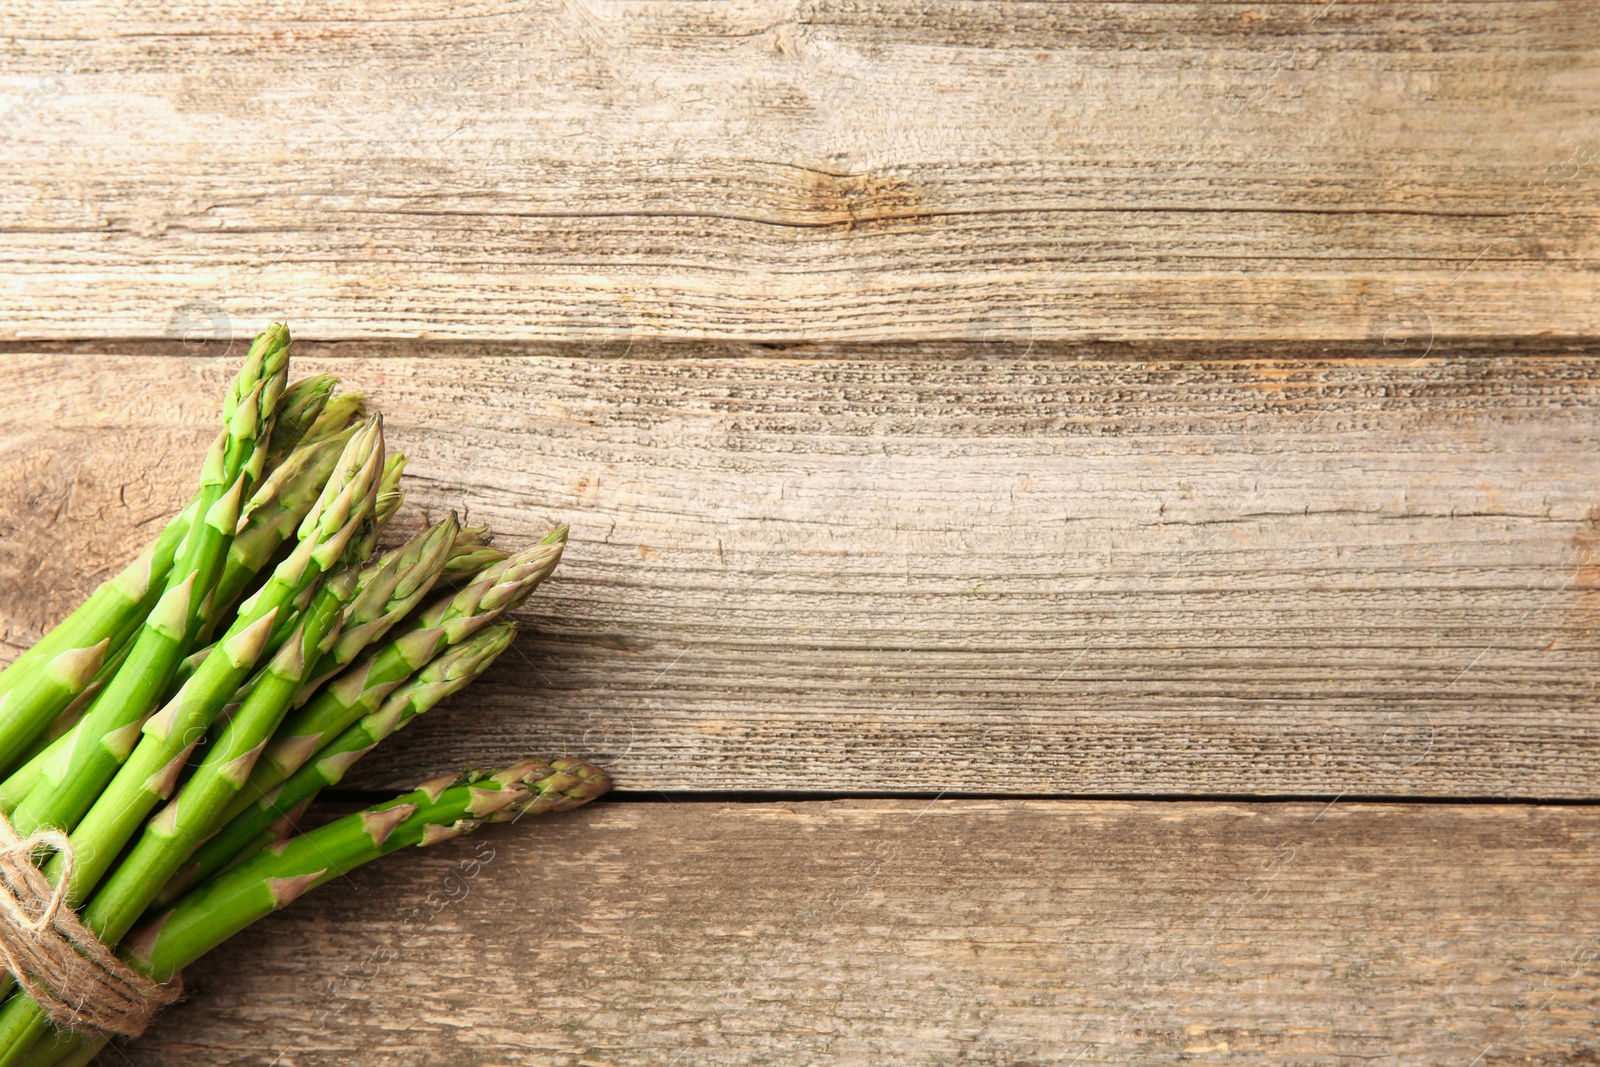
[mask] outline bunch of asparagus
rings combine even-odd
[[[69,851],[39,850],[38,861],[94,936],[139,971],[161,982],[239,930],[331,878],[401,846],[430,844],[495,821],[578,806],[610,787],[604,772],[576,760],[526,760],[493,773],[470,773],[426,783],[410,794],[297,836],[294,823],[309,803],[384,738],[479,676],[511,643],[516,625],[506,619],[556,567],[566,540],[563,526],[520,553],[495,549],[485,528],[461,528],[453,514],[382,555],[375,548],[400,504],[404,456],[385,454],[381,420],[327,375],[288,384],[290,332],[277,324],[256,338],[222,406],[222,429],[205,458],[195,496],[136,559],[0,674],[0,808],[21,838],[54,829],[68,834]],[[53,1026],[45,1008],[7,973],[0,1012],[0,1066],[88,1063],[108,1035]]]

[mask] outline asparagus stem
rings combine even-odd
[[[316,591],[315,584],[306,587],[279,611],[272,624],[270,634],[262,649],[261,658],[268,658],[275,653],[300,624],[302,616]],[[170,699],[177,694],[200,669],[221,642],[214,642],[197,650],[181,661],[166,694],[166,698]],[[250,682],[241,686],[238,699],[242,699],[247,692]]]
[[[38,781],[44,768],[51,760],[63,758],[61,754],[65,747],[73,743],[70,736],[77,728],[84,714],[100,691],[121,668],[131,650],[131,644],[124,643],[117,652],[107,658],[91,684],[63,710],[25,756],[26,762],[0,784],[0,812],[8,817]]]
[[[36,786],[42,776],[44,767],[62,759],[65,751],[70,745],[76,732],[75,728],[42,749],[8,777],[0,786],[0,812],[9,818],[17,807]]]
[[[356,570],[348,568],[325,579],[299,628],[261,673],[215,745],[175,797],[147,823],[142,836],[81,913],[82,920],[103,942],[116,943],[203,838],[215,829],[224,804],[236,794],[316,659],[336,634],[343,612],[356,590]]]
[[[357,597],[347,614],[345,626],[334,645],[317,663],[308,684],[315,687],[353,661],[364,648],[381,639],[431,591],[448,559],[458,530],[457,517],[452,513],[405,544],[381,556],[362,572]]]
[[[68,648],[89,646],[127,627],[130,615],[140,620],[150,611],[165,585],[177,551],[198,511],[198,496],[168,523],[156,539],[116,576],[101,584],[80,607],[0,672],[0,695],[17,686],[31,668],[44,659]],[[325,379],[330,384],[335,380],[324,376],[287,386],[279,398],[276,410],[277,427],[295,426],[309,414],[312,395]],[[311,416],[314,423],[323,409],[320,405]],[[113,640],[113,650],[123,642]],[[348,403],[338,410],[349,412]],[[353,396],[357,409],[361,398]]]
[[[314,505],[340,459],[350,438],[357,432],[359,424],[301,446],[289,454],[260,485],[244,507],[213,601],[208,630],[229,614],[251,580],[270,563],[280,547],[291,537]]]
[[[169,521],[157,538],[117,575],[98,586],[84,603],[25,652],[0,672],[0,693],[13,689],[38,662],[67,648],[87,646],[114,633],[153,590],[158,594],[164,587],[177,550],[184,539],[197,508],[198,497],[176,517]]]
[[[80,607],[0,672],[0,697],[21,685],[42,662],[69,649],[89,647],[104,639],[122,637],[114,642],[118,647],[127,641],[127,636],[149,613],[164,589],[173,564],[176,551],[183,542],[196,511],[198,497],[170,522],[153,543],[113,578],[101,584]],[[29,707],[21,699],[8,702],[7,717],[49,720],[64,704],[51,711]],[[0,762],[0,766],[10,767],[10,758]]]
[[[284,390],[279,400],[272,437],[268,443],[267,469],[275,468],[295,449],[305,443],[306,436],[321,416],[337,385],[337,378],[326,373],[291,383]]]
[[[190,680],[160,712],[118,741],[122,749],[106,753],[127,761],[94,791],[97,797],[69,836],[76,854],[69,881],[68,899],[75,903],[83,899],[105,873],[150,809],[172,791],[189,752],[257,663],[279,613],[343,557],[353,535],[369,515],[382,461],[381,420],[376,417],[350,441],[336,473],[302,526],[300,544],[260,590],[241,606],[234,624]],[[46,869],[54,876],[65,866],[59,853]],[[28,809],[38,791],[37,786],[18,811]]]
[[[37,736],[49,726],[50,722],[93,682],[101,667],[110,644],[110,638],[105,638],[92,645],[60,652],[36,668],[15,688],[0,695],[0,767],[9,768],[21,760]]]
[[[276,836],[268,832],[274,823],[311,801],[322,789],[337,784],[353,764],[385,738],[480,676],[508,646],[516,634],[515,624],[502,622],[488,627],[464,643],[448,649],[390,695],[378,710],[364,716],[337,736],[270,793],[256,801],[211,836],[154,899],[157,905],[167,904],[238,857],[271,841]]]
[[[21,1067],[87,1067],[98,1053],[108,1043],[106,1039],[77,1033],[55,1033],[36,1042],[26,1058],[21,1062]]]
[[[29,835],[45,825],[70,830],[89,807],[128,751],[139,725],[159,699],[198,628],[206,597],[219,572],[237,519],[244,492],[266,456],[255,445],[270,433],[271,415],[287,374],[288,331],[277,325],[257,338],[223,406],[226,428],[214,444],[204,466],[195,507],[196,520],[190,524],[161,597],[143,624],[125,663],[98,696],[71,737],[77,738],[54,766],[46,766],[37,784],[14,812],[13,822],[20,834]]]
[[[605,771],[577,760],[527,760],[492,774],[473,774],[426,783],[410,794],[333,822],[258,855],[179,900],[172,909],[131,936],[121,955],[160,982],[169,980],[178,970],[258,919],[290,903],[304,892],[379,856],[410,845],[428,845],[470,831],[486,821],[512,821],[522,816],[575,808],[604,793],[611,785]]]
[[[410,630],[364,656],[283,723],[225,817],[231,820],[305,763],[324,743],[379,706],[394,689],[450,645],[461,643],[521,603],[555,569],[565,543],[566,527],[554,529],[541,543],[485,571],[478,580],[427,608]]]
[[[82,715],[98,691],[120,667],[125,651],[114,655],[102,665],[94,680],[57,715],[36,738],[23,755],[22,760],[29,760],[76,726]]]
[[[386,461],[374,511],[374,518],[364,543],[364,554],[370,556],[375,549],[376,543],[403,502],[404,494],[400,486],[400,480],[406,464],[406,456],[402,453],[395,453],[390,455]]]

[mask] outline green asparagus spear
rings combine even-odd
[[[68,736],[75,730],[83,715],[103,687],[118,671],[132,648],[125,643],[118,651],[106,659],[92,682],[60,714],[25,756],[26,762],[0,784],[0,813],[8,817],[38,781],[43,769],[51,760],[61,758],[61,752],[71,742]]]
[[[91,683],[73,697],[68,690],[46,688],[9,698],[10,690],[0,690],[0,711],[9,722],[14,722],[18,741],[41,722],[51,724],[70,718],[66,726],[75,725],[93,698],[110,680],[125,660],[138,633],[163,592],[163,587],[158,585],[146,592],[146,596],[124,612],[121,623],[105,639],[106,651],[102,656],[102,665]],[[35,729],[31,741],[7,749],[7,758],[0,760],[0,772],[11,772],[18,762],[31,761],[40,749],[56,739],[63,730],[53,731]],[[40,653],[43,641],[26,652],[34,666],[26,667],[16,676],[34,683],[41,662],[48,657]],[[9,813],[26,793],[11,788],[16,784],[9,781],[0,788],[0,795],[12,798],[0,804],[0,808]],[[193,506],[178,516],[171,525],[187,530]],[[55,658],[71,653],[84,654],[84,648],[55,653]],[[165,558],[170,572],[171,555],[169,551]]]
[[[258,337],[223,405],[226,428],[208,453],[195,506],[197,520],[190,524],[161,598],[147,617],[124,664],[92,703],[55,766],[46,766],[37,784],[12,814],[14,826],[25,836],[46,825],[69,830],[88,808],[131,747],[141,723],[160,698],[201,623],[206,598],[221,569],[245,490],[266,456],[255,445],[270,434],[272,412],[287,373],[288,330],[276,326]]]
[[[110,637],[90,646],[61,652],[38,666],[14,689],[0,695],[0,768],[9,769],[23,758],[38,735],[48,727],[51,721],[92,683],[100,670],[110,644]]]
[[[21,1063],[20,1067],[86,1067],[93,1062],[95,1056],[108,1043],[106,1038],[76,1033],[61,1033],[57,1032],[39,1040]]]
[[[428,845],[467,832],[488,821],[512,821],[524,815],[575,808],[608,791],[611,782],[604,771],[575,759],[524,761],[493,774],[472,774],[425,783],[412,793],[339,820],[289,840],[209,882],[176,903],[171,910],[133,935],[122,953],[125,959],[157,980],[166,981],[181,968],[258,919],[290,903],[305,892],[382,855],[410,845]]]
[[[69,836],[77,853],[69,882],[68,899],[74,903],[83,899],[103,875],[150,809],[173,790],[189,751],[257,663],[278,614],[326,571],[341,561],[353,535],[369,515],[382,462],[381,420],[375,416],[350,442],[335,475],[302,526],[300,544],[260,590],[241,606],[236,621],[193,677],[165,707],[120,742],[126,763],[95,791],[98,796]],[[58,855],[46,870],[53,875],[65,864]],[[35,794],[30,794],[18,813],[32,804]]]
[[[216,743],[179,792],[147,823],[143,835],[82,911],[83,922],[103,941],[117,942],[203,838],[215,829],[224,806],[236,794],[318,656],[332,639],[357,585],[354,567],[326,577],[298,629],[262,671]]]
[[[271,561],[282,545],[292,536],[319,497],[349,441],[359,427],[353,426],[295,449],[263,480],[243,510],[213,602],[209,626],[230,615],[249,582]]]
[[[27,651],[0,672],[0,693],[6,692],[19,683],[32,666],[67,649],[88,647],[126,627],[131,615],[142,621],[164,588],[177,551],[198,511],[198,496],[167,524],[154,542],[116,576],[99,586],[88,600]],[[280,426],[286,421],[292,428],[308,413],[321,379],[310,379],[285,388],[277,401],[276,418]],[[123,642],[112,640],[113,651]],[[351,397],[358,409],[361,398]],[[340,409],[350,411],[348,403]]]
[[[381,639],[432,590],[449,556],[458,530],[456,518],[453,513],[404,544],[384,554],[363,570],[357,597],[347,614],[345,625],[333,647],[316,664],[309,685],[315,687],[354,660],[364,648]]]
[[[275,468],[295,449],[304,443],[306,436],[321,416],[337,384],[337,378],[331,375],[323,374],[289,384],[280,397],[272,436],[269,442],[266,464],[268,470]]]
[[[378,710],[365,716],[333,739],[279,786],[235,817],[201,846],[156,898],[156,904],[169,903],[255,845],[276,821],[312,799],[320,790],[338,783],[353,764],[385,738],[480,676],[508,646],[516,633],[515,623],[499,623],[489,626],[464,643],[449,648],[388,697]]]
[[[540,544],[493,567],[460,592],[444,598],[424,611],[412,629],[364,656],[283,723],[225,818],[231,820],[305,763],[324,743],[379,706],[395,688],[449,646],[462,642],[521,603],[555,568],[564,546],[566,527],[558,527]]]

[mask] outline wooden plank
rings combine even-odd
[[[441,18],[433,4],[317,0],[284,6],[224,0],[168,5],[59,5],[23,0],[0,16],[6,75],[0,82],[0,327],[6,337],[157,337],[223,329],[240,335],[284,314],[318,337],[607,338],[621,335],[801,339],[1345,338],[1422,349],[1428,336],[1593,335],[1600,86],[1590,10],[1553,2],[1058,3],[614,3],[595,0],[469,0]]]
[[[190,998],[126,1053],[133,1064],[523,1064],[553,1067],[657,1065],[1130,1064],[1326,1065],[1373,1061],[1405,1067],[1589,1062],[1600,1026],[1600,814],[1595,809],[1477,806],[875,800],[793,804],[617,803],[488,832],[360,871],[347,883],[309,895],[189,971]]]
[[[385,410],[390,442],[411,457],[405,529],[454,507],[517,545],[563,519],[574,529],[563,569],[528,606],[528,635],[468,700],[439,709],[357,771],[361,785],[403,784],[459,763],[490,764],[545,747],[610,763],[624,789],[1593,797],[1600,722],[1594,457],[1600,450],[1600,361],[1594,355],[1422,361],[1300,360],[1124,362],[927,358],[913,349],[817,359],[741,357],[707,345],[669,358],[571,358],[547,347],[512,355],[332,356],[349,348],[302,345],[299,369],[334,369]],[[0,356],[0,632],[14,649],[79,598],[185,497],[234,360],[84,353]]]

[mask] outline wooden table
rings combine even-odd
[[[360,766],[346,798],[529,752],[585,755],[613,768],[620,794],[580,813],[483,833],[491,863],[460,842],[376,866],[300,902],[189,971],[192,998],[124,1053],[135,1064],[585,1065],[1569,1064],[1600,1058],[1600,466],[1600,67],[1592,4],[1527,2],[1154,4],[344,2],[20,3],[4,14],[0,174],[0,633],[10,657],[126,557],[184,496],[221,388],[254,331],[287,316],[303,369],[330,369],[371,396],[410,462],[406,530],[453,507],[514,544],[564,519],[574,532],[563,568],[523,613],[528,633],[492,676]]]

